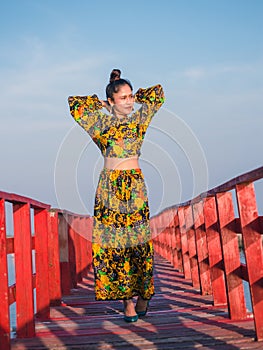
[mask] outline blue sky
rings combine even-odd
[[[142,164],[149,190],[149,195],[153,214],[165,207],[188,199],[233,177],[262,165],[263,91],[263,4],[261,0],[214,0],[134,1],[93,1],[17,0],[8,2],[1,2],[0,8],[2,15],[0,27],[1,121],[1,167],[0,190],[28,196],[72,211],[92,213],[93,199],[97,178],[102,162],[98,151],[81,128],[75,125],[68,112],[67,96],[74,94],[84,95],[97,93],[102,99],[111,68],[120,68],[124,76],[132,81],[135,89],[161,83],[165,89],[166,100],[163,110],[157,115],[148,131],[143,153]]]

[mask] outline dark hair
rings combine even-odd
[[[120,79],[121,75],[121,71],[118,69],[113,69],[110,75],[109,83],[111,83],[116,80]]]
[[[113,69],[110,75],[109,83],[106,88],[106,97],[112,99],[113,99],[113,94],[118,92],[120,87],[126,85],[128,85],[133,91],[133,88],[131,84],[128,80],[124,79],[121,78],[121,71],[118,69]]]

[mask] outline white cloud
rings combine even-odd
[[[193,80],[197,80],[203,78],[206,74],[206,73],[205,69],[201,68],[188,68],[190,69],[186,69],[183,73],[184,76]]]
[[[252,74],[250,75],[259,74],[263,74],[263,62],[259,61],[258,62],[230,64],[219,64],[201,67],[202,66],[196,67],[190,67],[185,69],[181,74],[185,77],[189,78],[191,80],[199,80],[205,78],[209,78],[213,77],[214,78],[223,74],[234,74],[238,73],[243,74]]]

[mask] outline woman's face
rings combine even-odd
[[[120,87],[118,92],[113,94],[113,100],[109,99],[108,100],[110,104],[114,109],[114,114],[117,116],[125,116],[131,113],[133,109],[134,101],[134,97],[131,89],[128,85],[124,85]]]

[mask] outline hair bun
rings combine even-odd
[[[119,80],[121,76],[121,71],[118,69],[113,69],[110,75],[110,77],[109,82],[111,83],[116,80]]]

